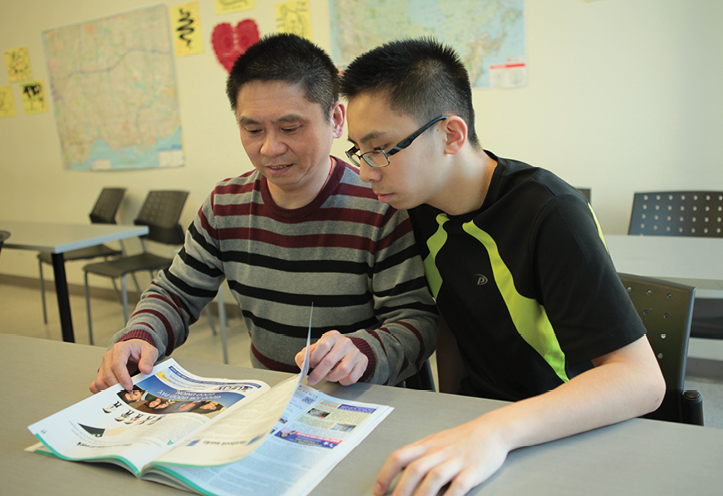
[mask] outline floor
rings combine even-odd
[[[55,292],[47,292],[48,325],[43,323],[42,305],[39,290],[10,285],[0,284],[0,313],[3,317],[3,323],[0,332],[47,339],[62,340]],[[173,353],[173,357],[190,358],[203,361],[223,363],[222,342],[217,317],[214,321],[217,333],[213,333],[206,313],[192,327],[188,341]],[[94,298],[91,301],[93,324],[94,345],[106,347],[115,333],[121,329],[124,323],[122,305],[116,301]],[[249,338],[240,316],[231,314],[229,319],[227,328],[228,356],[230,364],[251,367],[249,355]],[[86,306],[84,297],[71,294],[70,298],[76,343],[89,344]]]
[[[46,339],[62,340],[55,292],[48,292],[48,324],[44,324],[39,290],[0,283],[0,313],[2,321],[0,332]],[[223,363],[222,343],[220,333],[213,334],[208,318],[205,314],[192,327],[188,342],[174,351],[174,358],[190,358],[203,361]],[[723,374],[714,373],[705,377],[686,377],[686,388],[699,390],[703,398],[705,426],[723,428]],[[91,302],[95,345],[105,347],[112,337],[123,325],[122,305],[115,301],[93,298]],[[250,367],[249,350],[249,338],[239,314],[231,313],[227,328],[229,364]],[[71,307],[77,343],[89,344],[85,299],[81,296],[71,295]],[[436,377],[436,363],[433,356],[431,363]],[[216,330],[219,331],[218,322],[215,318]],[[718,362],[711,362],[717,367]]]

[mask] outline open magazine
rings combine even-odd
[[[170,358],[156,366],[151,374],[134,376],[134,390],[127,391],[116,385],[30,426],[29,430],[42,442],[26,449],[56,456],[65,460],[114,463],[122,466],[140,478],[207,495],[306,495],[357,445],[392,411],[391,407],[333,398],[301,383],[307,372],[306,365],[299,375],[271,387],[260,381],[230,380],[198,377],[185,370]]]

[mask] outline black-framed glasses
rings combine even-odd
[[[449,117],[447,116],[440,116],[429,122],[387,151],[381,149],[377,149],[361,154],[357,153],[361,151],[355,146],[346,151],[346,155],[356,166],[360,166],[362,157],[370,167],[380,168],[388,166],[390,162],[390,156],[410,146],[413,141],[436,123]]]

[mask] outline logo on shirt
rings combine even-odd
[[[475,274],[475,275],[477,278],[477,285],[480,286],[487,284],[488,280],[488,279],[485,275],[481,274]]]

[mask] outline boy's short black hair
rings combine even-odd
[[[328,123],[333,105],[338,99],[338,70],[326,52],[308,40],[293,34],[273,34],[264,37],[247,49],[245,53],[238,57],[228,77],[226,91],[233,111],[236,111],[238,94],[244,84],[254,81],[282,81],[291,84],[301,84],[306,97],[311,103],[319,103]]]
[[[471,88],[467,71],[456,52],[451,47],[446,46],[432,38],[395,40],[364,53],[354,60],[342,74],[340,92],[344,96],[349,99],[368,91],[387,93],[392,110],[412,115],[421,125],[439,116],[446,115],[457,115],[465,121],[468,127],[468,139],[473,146],[479,146],[475,130]]]

